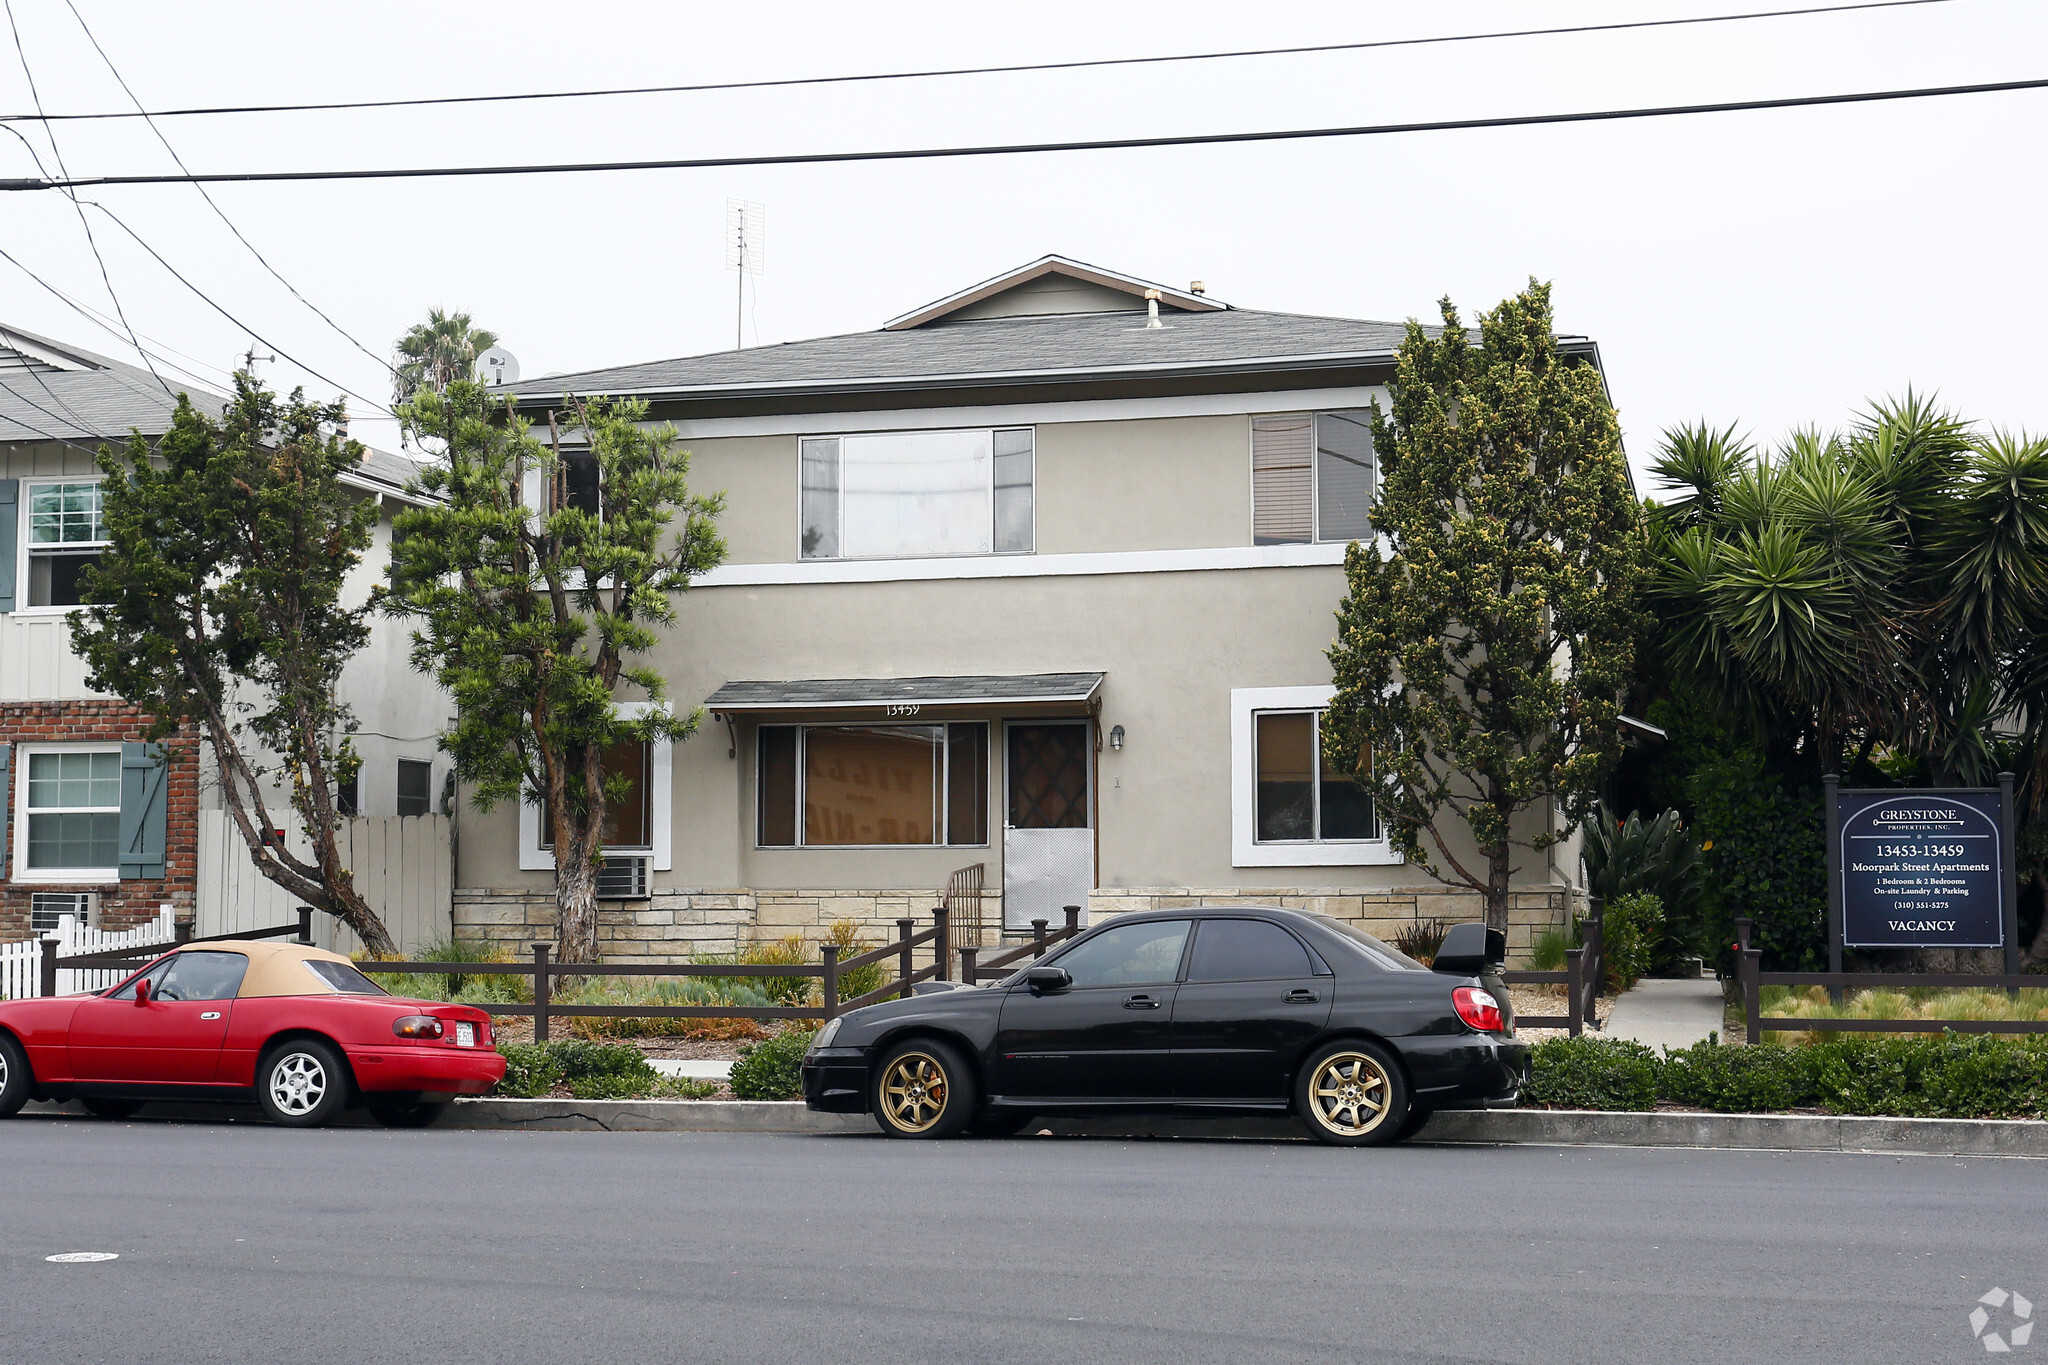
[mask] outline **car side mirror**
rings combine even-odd
[[[146,978],[141,978],[136,983],[134,1000],[137,1007],[142,1007],[148,1004],[150,996],[150,981]]]
[[[1436,972],[1460,976],[1480,976],[1499,969],[1505,962],[1506,939],[1503,933],[1477,921],[1452,926],[1446,933],[1432,963],[1432,969]]]
[[[1025,983],[1034,995],[1065,990],[1072,986],[1072,977],[1066,969],[1056,966],[1035,966],[1027,969],[1024,977]]]

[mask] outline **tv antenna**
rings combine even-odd
[[[725,267],[737,272],[738,288],[736,300],[736,350],[744,346],[743,333],[746,278],[750,274],[759,276],[765,273],[766,207],[760,203],[729,198],[725,204]]]
[[[258,361],[273,363],[278,359],[274,354],[258,354],[254,349],[253,340],[250,349],[238,358],[243,362],[241,369],[253,379],[256,373],[256,365]]]

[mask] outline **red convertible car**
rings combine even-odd
[[[488,1014],[473,1007],[393,998],[362,974],[345,956],[310,947],[243,941],[184,944],[112,989],[90,994],[0,1002],[0,1117],[12,1116],[29,1100],[79,1099],[98,1116],[126,1117],[150,1100],[253,1100],[279,1125],[310,1127],[326,1123],[345,1107],[362,1104],[386,1127],[424,1126],[456,1095],[486,1092],[504,1075],[505,1061],[494,1049]]]

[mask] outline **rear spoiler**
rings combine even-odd
[[[1498,971],[1505,965],[1506,938],[1504,933],[1478,921],[1453,925],[1446,933],[1432,963],[1432,971],[1459,976],[1479,976]]]

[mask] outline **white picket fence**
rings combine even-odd
[[[39,996],[43,939],[55,939],[59,958],[109,950],[172,944],[175,940],[174,908],[166,903],[154,920],[129,930],[105,931],[79,924],[73,915],[60,916],[58,929],[38,938],[0,944],[0,998],[21,999]],[[134,965],[116,968],[60,969],[57,975],[57,995],[110,988],[135,970]]]
[[[450,819],[441,815],[403,817],[364,817],[345,820],[339,833],[340,852],[366,902],[380,915],[401,953],[411,954],[452,936],[453,857]],[[243,839],[226,810],[201,810],[198,823],[199,873],[194,939],[297,923],[298,900],[257,872]],[[358,938],[329,914],[313,916],[315,944],[348,955],[362,950]],[[289,846],[302,857],[310,857],[310,844],[296,827],[289,833]]]

